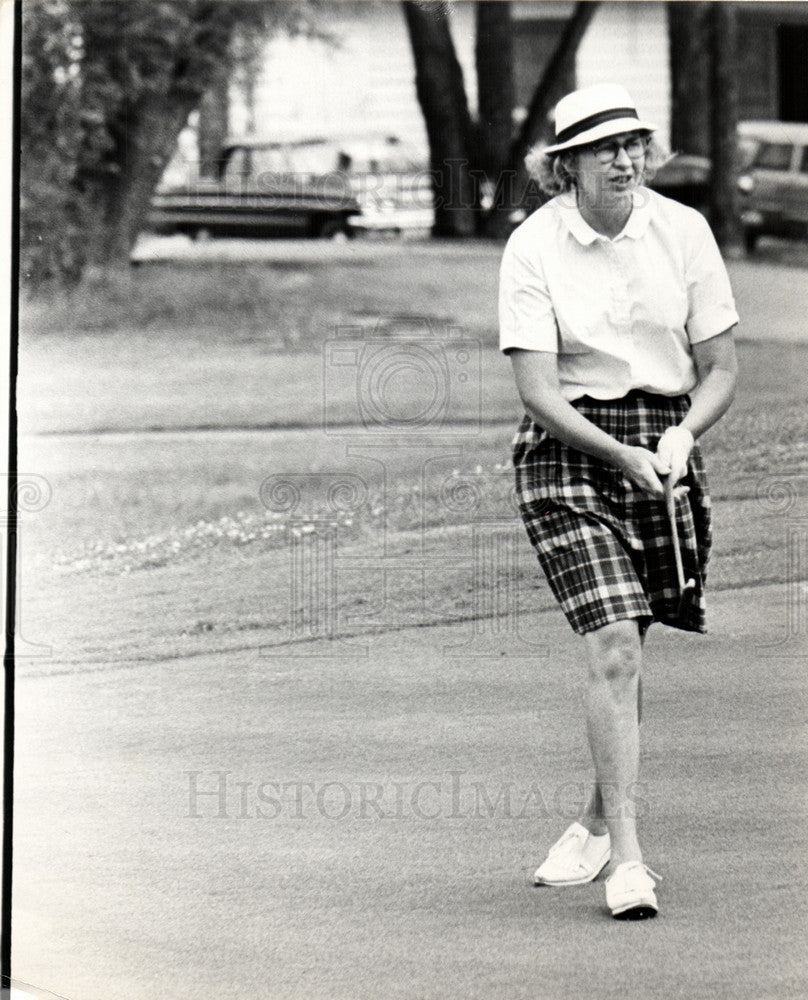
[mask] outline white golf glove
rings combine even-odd
[[[657,449],[657,455],[661,462],[669,467],[672,480],[674,484],[684,477],[687,473],[689,457],[694,445],[694,438],[691,432],[680,424],[669,428],[665,431],[659,441]]]

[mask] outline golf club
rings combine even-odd
[[[689,487],[685,486],[674,487],[672,479],[670,475],[666,477],[664,486],[666,507],[671,530],[679,590],[680,594],[677,612],[677,617],[681,618],[689,600],[697,585],[692,577],[685,581],[677,526],[676,509],[676,500],[685,496],[689,491]]]

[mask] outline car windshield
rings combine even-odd
[[[793,146],[789,143],[762,143],[754,163],[755,168],[762,170],[786,171],[790,168]]]
[[[761,140],[753,136],[742,136],[738,138],[739,169],[744,170],[753,162],[761,144]]]
[[[346,146],[352,172],[359,174],[395,174],[416,173],[426,169],[426,158],[418,153],[405,148],[399,149],[356,150]]]
[[[339,168],[338,155],[333,145],[323,142],[312,142],[299,144],[256,146],[234,146],[228,152],[224,176],[228,178],[245,177],[276,173],[287,174],[325,175],[333,172]]]

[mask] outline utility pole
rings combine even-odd
[[[740,251],[741,235],[738,215],[736,182],[737,172],[738,68],[737,51],[737,11],[735,2],[723,1],[710,4],[710,29],[709,46],[711,58],[711,149],[712,171],[710,197],[710,220],[719,246],[726,251]]]

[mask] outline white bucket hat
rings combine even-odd
[[[615,84],[596,84],[573,92],[562,98],[555,107],[556,143],[545,148],[543,152],[550,154],[594,142],[612,135],[639,130],[656,131],[657,125],[639,120],[633,99],[623,86]]]

